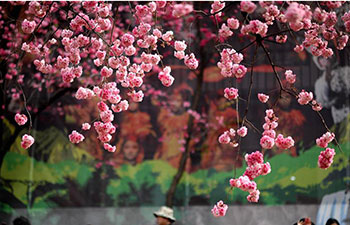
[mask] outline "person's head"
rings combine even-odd
[[[156,218],[157,225],[168,225],[173,223],[174,221],[175,223],[175,218],[173,214],[173,210],[171,208],[164,206],[162,206],[159,210],[153,213]]]
[[[172,223],[171,220],[170,220],[167,218],[159,216],[156,216],[156,219],[157,225],[168,225]]]
[[[303,218],[301,219],[296,223],[293,225],[315,225],[311,220],[310,218]]]
[[[13,220],[13,225],[31,225],[30,222],[26,217],[21,216],[16,218]]]
[[[340,225],[338,221],[337,220],[333,218],[329,218],[326,223],[325,225]]]
[[[121,149],[123,153],[124,157],[124,161],[125,160],[131,163],[134,162],[136,162],[137,156],[140,150],[140,147],[137,141],[133,139],[129,139],[131,140],[125,140],[122,145]]]
[[[134,112],[138,110],[139,108],[139,103],[133,102],[135,101],[130,101],[128,109],[129,111]]]
[[[184,100],[182,94],[180,93],[175,93],[170,96],[170,103],[169,101],[171,111],[174,113],[178,113],[182,111],[183,111],[183,104]]]

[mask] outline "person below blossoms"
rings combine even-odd
[[[156,218],[156,221],[157,225],[168,225],[174,223],[176,220],[173,214],[173,209],[170,208],[166,206],[162,206],[159,210],[153,213]]]

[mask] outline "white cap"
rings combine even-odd
[[[155,215],[153,216],[159,217],[163,217],[168,219],[172,221],[173,222],[177,221],[176,220],[173,214],[173,209],[170,208],[166,206],[162,206],[159,210],[153,213]]]

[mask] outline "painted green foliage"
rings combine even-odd
[[[69,143],[64,134],[53,126],[43,131],[36,131],[36,138],[41,145],[36,146],[28,152],[20,148],[20,139],[18,138],[6,155],[0,171],[1,179],[0,188],[10,193],[18,200],[30,208],[43,208],[89,206],[155,206],[164,204],[166,192],[176,171],[170,164],[161,160],[147,160],[134,166],[126,164],[116,168],[106,163],[96,166],[101,161],[96,161],[91,155],[82,149]],[[347,159],[349,155],[349,143],[343,140],[342,148],[345,153],[341,153],[335,146],[336,154],[333,165],[328,170],[322,170],[317,167],[317,157],[322,149],[316,146],[301,152],[297,158],[286,154],[280,154],[264,160],[270,162],[272,169],[272,173],[256,179],[261,195],[259,203],[269,205],[295,203],[314,203],[319,202],[324,194],[334,192],[345,188]],[[244,171],[246,164],[234,171],[224,172],[218,172],[214,169],[201,170],[191,173],[185,173],[177,189],[175,200],[175,205],[193,204],[214,204],[221,199],[230,204],[247,204],[246,198],[247,193],[229,187],[229,179],[235,175],[240,176]],[[3,202],[0,206],[2,212],[9,213],[12,208]],[[8,132],[11,132],[11,126],[7,124]],[[345,133],[349,129],[345,127]]]
[[[327,170],[322,170],[317,167],[316,159],[321,149],[316,146],[302,153],[299,157],[294,157],[284,154],[277,155],[269,159],[273,172],[266,176],[256,179],[257,184],[262,193],[260,203],[267,204],[277,204],[294,203],[306,198],[316,203],[326,193],[344,188],[346,160],[345,156],[337,151],[333,166]],[[49,186],[54,188],[39,196],[33,202],[32,207],[47,207],[57,205],[51,201],[53,196],[63,196],[69,193],[66,183],[74,181],[81,191],[91,188],[88,184],[98,170],[91,164],[66,159],[56,163],[46,163],[15,152],[9,152],[6,156],[4,163],[1,169],[1,177],[6,180],[15,180],[11,184],[14,196],[27,205],[28,201],[27,190],[30,182],[33,191],[40,186]],[[122,206],[145,205],[158,205],[163,204],[166,191],[176,170],[164,161],[150,160],[134,166],[126,165],[116,169],[109,165],[109,179],[105,179],[107,184],[101,194],[107,195],[111,200],[109,204]],[[184,175],[177,190],[176,199],[176,204],[190,203],[191,199],[199,198],[204,202],[213,204],[219,199],[224,199],[229,203],[246,203],[245,199],[247,194],[236,189],[231,189],[228,184],[234,172],[217,172],[212,169],[207,170],[200,170],[194,173]],[[236,171],[237,175],[243,173],[244,166]],[[6,206],[2,206],[3,210],[7,210]]]

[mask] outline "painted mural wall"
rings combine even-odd
[[[195,84],[195,77],[181,66],[173,64],[172,68],[176,81],[171,89],[162,89],[150,74],[149,90],[143,103],[130,105],[130,111],[117,115],[118,127],[117,134],[112,142],[118,147],[115,153],[105,152],[92,129],[85,135],[87,139],[79,145],[72,145],[68,139],[69,132],[74,129],[80,130],[79,124],[99,118],[93,102],[81,102],[69,96],[62,97],[59,101],[61,105],[60,110],[45,110],[35,123],[36,144],[27,152],[20,147],[20,134],[13,143],[10,150],[5,156],[0,172],[0,218],[5,218],[11,215],[14,209],[22,208],[30,212],[40,209],[44,215],[57,208],[84,207],[107,207],[158,206],[165,204],[165,195],[178,166],[180,157],[184,149],[185,132],[189,115],[195,115],[196,121],[194,138],[190,142],[191,156],[186,167],[186,172],[178,186],[175,198],[175,206],[202,205],[214,205],[220,198],[233,205],[247,204],[246,194],[236,189],[232,190],[228,184],[229,179],[243,173],[246,167],[243,155],[260,149],[259,140],[261,135],[250,128],[246,138],[241,143],[241,153],[234,147],[219,144],[217,138],[224,130],[237,125],[236,117],[238,105],[230,103],[221,96],[226,83],[222,80],[216,65],[209,65],[205,71],[205,83],[201,98],[201,112],[188,111]],[[298,105],[296,100],[287,95],[280,99],[274,109],[279,118],[278,132],[295,138],[296,146],[289,150],[264,150],[265,159],[271,163],[272,171],[269,175],[255,179],[261,192],[259,204],[266,205],[307,204],[319,204],[325,194],[345,189],[350,181],[347,171],[350,148],[350,118],[349,114],[350,70],[348,63],[349,56],[345,54],[330,61],[313,57],[306,52],[298,54],[298,63],[293,62],[296,53],[286,52],[277,47],[273,55],[275,62],[283,68],[291,68],[299,77],[299,85],[315,92],[316,98],[324,107],[322,111],[328,125],[337,136],[344,153],[334,146],[336,154],[333,165],[328,170],[320,170],[317,165],[317,159],[321,149],[315,145],[315,139],[319,137],[326,131],[317,115],[310,109]],[[276,85],[276,93],[267,93],[271,96],[277,96],[277,87],[272,76],[272,68],[261,59],[256,68],[254,95]],[[259,130],[264,122],[260,120],[266,109],[262,107],[257,98],[253,98],[253,104],[248,116],[254,124],[260,124]],[[15,126],[3,118],[3,140],[13,135]],[[247,80],[237,81],[237,86],[243,90],[240,94],[243,99],[247,96]],[[18,107],[13,101],[13,111]]]

